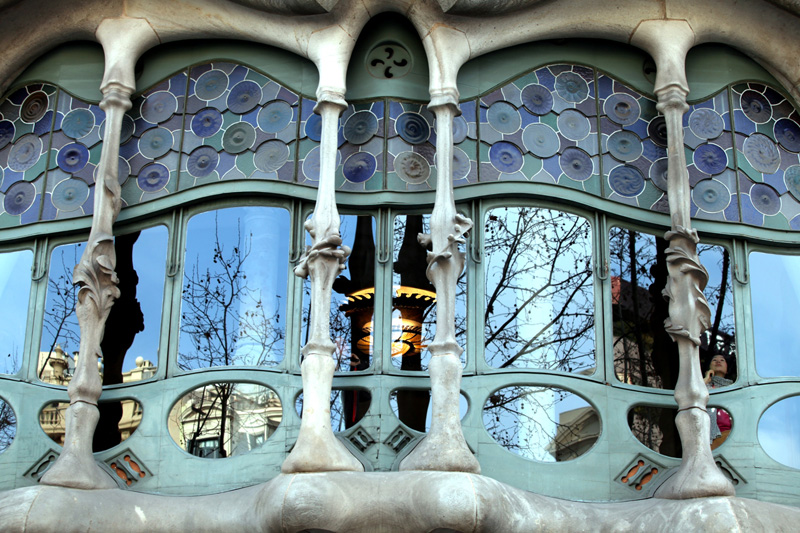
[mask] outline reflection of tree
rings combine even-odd
[[[70,345],[78,346],[80,341],[79,327],[75,311],[77,300],[78,287],[72,283],[72,270],[78,261],[78,253],[82,245],[78,244],[61,246],[53,255],[54,260],[58,252],[59,262],[51,260],[48,284],[47,306],[44,318],[44,338],[50,338],[50,345],[45,348],[47,355],[38,371],[39,379],[43,378],[44,372],[57,345],[61,346],[66,353],[70,353]],[[65,257],[71,250],[73,258],[68,262]]]
[[[594,316],[591,260],[591,226],[581,217],[546,209],[521,207],[497,209],[489,213],[485,226],[484,262],[486,266],[485,349],[487,362],[496,367],[532,367],[574,371],[590,368],[594,365],[594,345],[593,338]]]
[[[14,439],[16,432],[16,417],[10,405],[0,398],[0,453],[6,450]]]
[[[561,412],[558,407],[560,403],[571,398],[572,394],[564,390],[551,388],[515,386],[501,389],[490,395],[484,410],[484,424],[495,440],[507,449],[529,458],[546,460],[545,451],[556,461],[568,460],[579,456],[592,446],[598,435],[597,417],[591,407],[580,407],[572,411]]]
[[[215,229],[211,261],[201,261],[199,256],[186,276],[182,295],[181,336],[189,342],[182,342],[178,360],[179,367],[186,370],[223,365],[256,365],[269,364],[272,351],[284,338],[279,312],[268,313],[262,301],[261,291],[250,286],[247,281],[248,258],[251,252],[252,232],[244,239],[238,220],[236,242],[224,242],[220,235],[218,216],[215,212]],[[213,402],[219,402],[220,417],[219,450],[225,454],[226,423],[232,386],[228,384],[215,384]],[[207,413],[198,415],[199,428],[194,431],[199,435],[211,410]]]

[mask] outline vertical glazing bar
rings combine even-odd
[[[335,363],[332,357],[335,347],[330,335],[330,309],[333,283],[351,250],[343,245],[339,230],[340,220],[335,199],[335,176],[337,152],[338,118],[347,105],[342,95],[321,90],[315,110],[322,117],[322,130],[320,150],[320,173],[317,199],[313,217],[304,224],[312,239],[312,246],[307,249],[295,270],[297,277],[310,277],[311,291],[311,306],[308,343],[301,350],[303,357],[301,368],[304,398],[302,419],[297,442],[282,466],[283,473],[334,471],[363,471],[363,466],[333,434],[330,419],[330,399]]]

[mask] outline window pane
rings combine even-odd
[[[610,232],[610,269],[613,324],[613,349],[616,378],[625,383],[660,388],[673,389],[677,380],[678,370],[677,346],[665,331],[664,324],[669,315],[668,302],[662,295],[667,279],[667,255],[668,241],[653,235],[621,228],[613,228]],[[698,251],[699,259],[709,272],[709,281],[704,291],[711,313],[711,326],[701,337],[700,363],[706,373],[713,356],[722,356],[727,362],[727,372],[717,376],[714,387],[732,383],[736,379],[735,356],[735,338],[730,257],[729,252],[723,246],[699,244]]]
[[[101,414],[115,412],[117,416],[114,425],[98,426],[94,434],[93,451],[97,452],[109,449],[125,440],[135,432],[141,422],[143,411],[141,404],[131,399],[124,399],[120,401],[100,401],[99,406]],[[39,415],[39,423],[45,434],[58,444],[64,446],[65,437],[66,412],[70,404],[66,402],[51,402],[44,407]]]
[[[10,446],[16,435],[16,419],[15,414],[10,405],[0,396],[0,455]]]
[[[762,416],[758,424],[758,439],[765,452],[771,457],[782,464],[795,468],[800,469],[800,396],[794,396],[780,401],[768,408]]]
[[[284,209],[265,207],[239,207],[202,213],[192,217],[188,224],[183,285],[178,365],[185,370],[228,365],[273,365],[282,361],[284,349],[286,292],[288,276],[288,246],[290,233],[288,212]]]
[[[559,462],[574,459],[590,450],[600,435],[601,425],[598,414],[588,402],[576,394],[557,388],[531,386],[516,386],[501,389],[490,395],[484,407],[483,416],[484,425],[491,436],[503,447],[526,458],[544,462]]]
[[[582,217],[553,210],[530,207],[511,207],[491,210],[486,217],[484,251],[486,300],[484,340],[487,363],[498,368],[541,368],[591,374],[595,367],[594,302],[592,266],[592,248],[591,225]]]
[[[173,440],[183,449],[195,456],[207,458],[220,458],[241,455],[261,446],[276,430],[282,420],[282,404],[276,392],[265,386],[247,383],[221,382],[199,387],[180,398],[171,409],[168,419],[168,431]]]
[[[163,225],[136,232],[115,236],[116,272],[119,282],[120,296],[111,308],[104,331],[114,333],[101,340],[103,386],[146,379],[154,375],[157,367],[166,265],[167,230]],[[74,358],[79,348],[80,333],[75,310],[78,288],[72,284],[74,267],[80,260],[86,244],[82,242],[56,247],[51,255],[44,323],[38,366],[39,378],[46,382],[64,385],[68,384],[75,366]],[[107,422],[101,408],[101,427]],[[109,421],[114,427],[118,420]]]
[[[344,215],[340,221],[340,231],[343,246],[349,246],[352,251],[345,264],[345,268],[334,281],[332,298],[330,305],[330,333],[336,347],[333,356],[337,363],[336,372],[365,370],[371,365],[373,349],[373,333],[375,282],[374,276],[375,268],[375,219],[371,216]],[[304,280],[304,302],[302,340],[304,346],[308,341],[308,323],[310,315],[311,295],[310,279]],[[307,245],[311,246],[311,237],[306,233]]]
[[[427,370],[431,355],[426,347],[433,341],[436,331],[436,290],[426,276],[428,250],[419,243],[418,238],[419,233],[430,234],[430,214],[416,214],[397,216],[394,221],[394,256],[392,298],[391,348],[392,362],[394,366],[403,370]],[[466,268],[458,279],[456,290],[455,315],[455,332],[457,344],[464,349],[460,357],[463,365],[466,361]]]
[[[754,329],[754,336],[756,367],[758,374],[765,377],[786,376],[800,376],[800,359],[796,356],[800,351],[800,337],[797,333],[796,318],[797,309],[800,305],[800,256],[784,256],[754,252],[749,256],[750,270],[750,288]]]
[[[0,254],[0,301],[7,302],[14,302],[14,305],[6,305],[0,306],[0,322],[3,326],[0,330],[0,373],[7,374],[14,374],[20,370],[26,330],[28,305],[30,293],[31,279],[31,270],[33,254],[27,250],[12,252]]]

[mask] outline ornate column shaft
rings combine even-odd
[[[437,179],[435,202],[430,224],[431,234],[419,234],[419,242],[425,246],[431,245],[433,251],[427,254],[427,276],[436,289],[437,301],[435,339],[427,346],[432,356],[430,365],[432,416],[430,432],[400,464],[400,470],[435,470],[480,473],[480,465],[467,446],[462,431],[459,413],[460,387],[462,368],[460,357],[463,350],[455,340],[455,307],[457,280],[465,266],[465,254],[459,250],[459,244],[465,244],[464,236],[473,226],[472,220],[457,213],[454,201],[452,178],[453,144],[453,118],[459,114],[457,90],[453,89],[439,93],[432,92],[433,97],[428,107],[436,116],[437,149],[436,153]]]
[[[98,27],[97,36],[104,48],[106,64],[101,90],[103,97],[100,106],[106,114],[106,124],[101,155],[95,183],[94,210],[91,229],[86,248],[73,274],[73,283],[79,286],[76,309],[80,330],[79,356],[74,375],[68,387],[70,405],[66,411],[65,442],[62,453],[41,479],[41,483],[85,489],[104,489],[118,486],[112,477],[98,466],[94,459],[92,447],[94,432],[99,419],[98,402],[102,388],[97,361],[103,356],[100,347],[108,314],[119,294],[113,233],[113,226],[121,207],[121,189],[118,178],[118,160],[123,115],[132,105],[130,97],[135,89],[134,74],[135,63],[141,52],[157,43],[157,38],[147,23],[142,19],[107,19]]]
[[[294,272],[299,277],[310,277],[311,289],[311,306],[308,343],[301,350],[303,357],[301,368],[304,398],[302,419],[297,441],[281,468],[284,473],[332,471],[363,471],[363,466],[333,434],[330,419],[330,399],[335,363],[332,356],[336,346],[330,337],[330,309],[333,281],[342,270],[350,249],[343,245],[339,231],[340,221],[335,199],[335,177],[337,150],[338,118],[347,106],[342,94],[324,90],[318,92],[318,103],[315,110],[323,118],[320,151],[320,173],[317,200],[312,218],[304,224],[312,239],[312,245],[305,252]]]

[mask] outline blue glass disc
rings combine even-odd
[[[704,144],[697,147],[693,155],[693,160],[695,165],[700,171],[711,175],[715,175],[724,171],[727,165],[727,156],[725,152],[720,146],[713,144]]]
[[[142,104],[141,109],[142,118],[153,124],[158,124],[168,119],[176,112],[178,103],[176,98],[173,94],[166,91],[159,91],[152,94],[148,95]]]
[[[560,141],[557,134],[549,125],[542,123],[535,123],[527,126],[523,132],[522,139],[525,148],[539,158],[547,158],[556,154],[560,148]]]
[[[212,136],[218,132],[222,125],[223,119],[221,114],[217,109],[211,108],[204,108],[196,113],[191,122],[191,130],[199,137],[206,138]]]
[[[796,199],[800,200],[800,165],[792,165],[784,171],[784,181],[788,190]]]
[[[405,112],[398,117],[395,124],[395,129],[402,139],[411,144],[420,144],[426,142],[430,136],[430,126],[424,117],[418,113],[410,112]]]
[[[87,147],[80,143],[73,143],[63,147],[58,151],[57,160],[58,166],[67,173],[74,173],[79,171],[85,167],[89,160],[89,152]]]
[[[66,136],[75,139],[79,139],[90,133],[95,124],[95,115],[88,109],[83,108],[74,109],[66,114],[61,123],[61,129]]]
[[[4,208],[7,213],[13,215],[20,215],[29,209],[34,203],[36,196],[36,191],[35,187],[32,183],[24,181],[20,181],[11,185],[7,191],[4,198]]]
[[[458,116],[453,119],[453,144],[458,144],[462,142],[466,139],[468,132],[468,125],[466,121],[463,116]]]
[[[691,114],[689,118],[689,126],[691,130],[698,138],[707,140],[714,139],[720,136],[724,130],[724,122],[720,114],[712,109],[706,108],[697,108]]]
[[[555,90],[560,97],[567,102],[575,103],[579,103],[583,101],[588,97],[589,89],[587,82],[579,75],[573,72],[563,72],[556,77],[555,86]]]
[[[320,147],[318,145],[308,152],[303,161],[302,166],[303,173],[308,180],[318,181],[320,172]]]
[[[139,150],[143,156],[149,159],[155,159],[164,155],[169,152],[173,145],[174,140],[171,132],[165,128],[153,128],[144,132],[139,139]]]
[[[120,134],[120,145],[121,145],[128,141],[133,135],[135,128],[135,124],[133,120],[128,114],[123,116]],[[105,120],[101,123],[99,132],[101,139],[105,139],[105,128],[106,122]]]
[[[293,114],[292,107],[286,102],[282,100],[274,100],[266,105],[258,112],[257,123],[260,129],[267,133],[276,133],[286,128],[292,120]]]
[[[691,194],[694,202],[701,210],[712,213],[720,212],[727,208],[730,203],[731,197],[730,193],[726,186],[718,181],[709,179],[698,182],[693,188]]]
[[[668,133],[665,118],[662,116],[658,116],[653,118],[648,125],[648,136],[657,146],[667,147]]]
[[[348,181],[355,183],[363,183],[372,177],[375,173],[377,166],[377,161],[374,155],[367,152],[357,152],[347,158],[343,166],[343,174]]]
[[[227,88],[229,82],[228,77],[223,71],[214,69],[203,73],[197,80],[195,84],[195,95],[202,100],[208,101],[216,99],[224,93]]]
[[[54,206],[61,211],[69,212],[80,208],[88,198],[89,194],[89,188],[87,183],[79,179],[72,178],[66,179],[57,184],[54,188],[51,195],[51,200]]]
[[[343,128],[343,134],[345,139],[352,144],[357,145],[363,144],[370,140],[378,131],[378,119],[371,111],[360,111],[351,115],[346,121]]]
[[[507,134],[511,134],[519,130],[521,123],[521,117],[519,111],[512,105],[503,101],[498,101],[491,105],[487,112],[487,119],[491,127],[500,133]]]
[[[238,122],[229,126],[223,135],[222,144],[224,150],[230,153],[237,154],[243,152],[253,146],[256,138],[255,128],[250,124],[246,122]]]
[[[503,173],[513,173],[519,171],[523,165],[523,156],[519,149],[514,145],[508,142],[501,141],[492,145],[489,150],[489,156],[491,164],[499,171]]]
[[[562,170],[569,178],[579,181],[584,181],[591,177],[593,170],[593,165],[590,157],[587,153],[580,149],[575,147],[568,147],[563,152],[560,157],[559,163]]]
[[[634,197],[639,195],[645,188],[645,180],[638,168],[628,165],[620,165],[611,170],[608,178],[611,189],[621,196],[628,197]]]
[[[787,118],[782,118],[777,120],[774,126],[774,132],[776,140],[787,150],[795,153],[800,152],[800,126],[792,120]]]
[[[744,141],[743,152],[747,160],[756,171],[766,174],[772,174],[778,171],[781,160],[779,151],[773,141],[765,135],[757,133],[750,136]]]
[[[641,141],[636,133],[624,130],[619,130],[610,135],[607,141],[607,147],[610,154],[619,161],[626,162],[636,161],[642,154],[643,150],[643,146]]]
[[[262,95],[261,87],[258,83],[248,80],[240,82],[233,86],[227,98],[227,105],[229,110],[236,114],[244,114],[255,108],[260,102]]]
[[[315,113],[310,115],[306,121],[305,128],[305,133],[308,138],[319,143],[321,139],[321,129],[322,125],[321,116]]]
[[[276,139],[267,141],[261,144],[256,151],[254,157],[254,163],[257,168],[264,172],[274,172],[278,170],[285,164],[289,157],[290,153],[288,146],[282,141]]]
[[[127,179],[130,175],[131,171],[130,165],[124,157],[120,156],[118,160],[118,181],[121,186]]]
[[[777,192],[771,186],[761,183],[755,183],[750,190],[750,196],[753,206],[760,212],[765,215],[775,215],[780,211],[781,205],[781,201]]]
[[[145,192],[155,192],[164,188],[169,181],[170,176],[168,168],[162,164],[158,163],[151,163],[142,168],[137,178],[137,183],[140,189]]]
[[[532,113],[536,115],[544,115],[550,112],[553,106],[553,98],[552,94],[548,88],[539,84],[530,84],[523,88],[521,95],[522,104]]]
[[[193,177],[204,177],[210,175],[216,168],[219,162],[219,155],[215,149],[209,146],[200,146],[191,152],[187,160],[187,170]]]
[[[666,192],[668,187],[668,158],[661,158],[652,163],[649,172],[649,176],[652,182],[662,191]]]
[[[407,183],[416,185],[426,182],[430,175],[430,166],[426,159],[421,155],[410,151],[405,151],[397,155],[394,161],[395,172],[401,179]]]
[[[589,119],[584,115],[578,111],[573,109],[566,109],[558,116],[557,123],[559,130],[565,137],[571,140],[578,141],[587,137],[591,130],[591,125]]]
[[[37,123],[46,113],[49,106],[49,100],[47,94],[42,91],[36,91],[27,96],[20,107],[19,116],[22,121],[28,123]]]
[[[740,100],[741,107],[746,116],[755,123],[765,123],[771,118],[772,114],[771,105],[764,95],[752,90],[748,90],[742,93]]]
[[[453,153],[453,162],[452,164],[453,180],[460,180],[466,178],[469,174],[471,167],[470,157],[461,149],[455,146]]]
[[[9,152],[7,164],[10,169],[19,172],[23,172],[27,170],[37,163],[41,154],[42,148],[42,142],[39,137],[32,134],[27,134],[18,139],[13,145]]]
[[[641,109],[638,101],[629,94],[621,93],[614,93],[605,100],[603,108],[606,115],[614,122],[620,125],[625,126],[634,124],[640,117]]]
[[[15,133],[15,129],[14,124],[10,121],[6,120],[2,120],[0,123],[0,149],[4,148],[7,145],[13,140]]]

